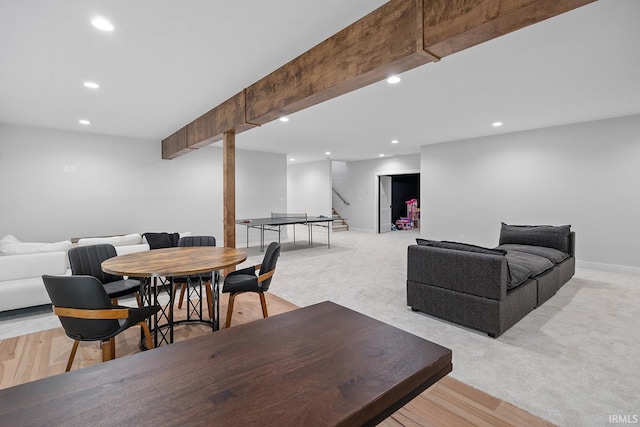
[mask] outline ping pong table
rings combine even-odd
[[[306,225],[308,230],[308,237],[309,245],[313,245],[313,227],[316,226],[327,228],[327,245],[330,249],[330,233],[331,223],[335,220],[331,217],[319,216],[309,216],[305,213],[276,213],[272,212],[271,217],[246,219],[237,220],[235,224],[247,226],[247,247],[249,247],[249,231],[251,228],[260,230],[260,243],[261,251],[264,251],[264,237],[265,231],[271,231],[278,232],[278,241],[280,244],[281,232],[289,225],[293,225],[293,239],[295,245],[295,233],[296,225]]]

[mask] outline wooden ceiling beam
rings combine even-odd
[[[162,159],[172,159],[178,157],[191,151],[193,151],[193,149],[188,148],[186,144],[186,127],[182,128],[163,140],[162,141]]]
[[[193,121],[169,137],[162,141],[163,159],[172,159],[179,156],[223,139],[224,133],[233,130],[236,134],[257,126],[246,122],[245,117],[246,103],[245,91],[243,90]]]
[[[596,0],[503,0],[424,0],[423,5],[423,11],[424,43],[425,49],[441,58],[528,26],[596,1]]]
[[[392,0],[334,35],[247,88],[247,117],[250,122],[262,124],[382,80],[393,74],[398,74],[437,59],[422,51],[422,19],[421,0]]]
[[[591,0],[392,0],[273,72],[197,119],[163,141],[163,158],[170,159],[222,139],[225,132],[233,130],[236,134],[384,79],[392,74],[401,73],[460,51],[595,1]]]
[[[210,144],[210,143],[222,140],[224,133],[233,130],[237,133],[250,129],[256,126],[247,122],[245,118],[246,100],[245,91],[243,90],[197,119],[187,125],[187,146],[191,148],[199,148]]]

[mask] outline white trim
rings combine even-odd
[[[576,266],[580,268],[591,269],[612,272],[623,273],[627,274],[640,275],[640,267],[627,266],[623,265],[609,264],[593,262],[581,261],[576,260]]]
[[[380,202],[380,190],[379,177],[382,176],[408,175],[411,174],[421,174],[421,169],[410,169],[408,170],[397,170],[386,172],[376,172],[374,178],[374,185],[373,194],[376,194],[375,201],[375,212],[376,212],[374,225],[373,230],[374,233],[379,234],[380,214],[379,210]]]

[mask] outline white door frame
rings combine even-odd
[[[382,176],[407,175],[410,174],[421,174],[421,169],[411,169],[409,170],[403,170],[399,171],[397,170],[385,172],[379,172],[375,174],[373,186],[374,190],[375,198],[375,204],[374,208],[375,212],[375,223],[373,229],[379,235],[380,219],[380,211],[379,213],[380,200],[379,177]]]
[[[378,204],[379,222],[377,230],[379,234],[389,232],[391,231],[392,219],[392,177],[388,175],[378,175],[379,183],[378,189],[379,193]],[[382,195],[383,193],[387,193],[383,199]]]

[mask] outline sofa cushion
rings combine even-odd
[[[507,286],[508,289],[512,289],[522,284],[531,276],[531,272],[526,268],[522,266],[515,263],[511,263],[507,262],[510,277]]]
[[[81,247],[85,246],[103,244],[110,244],[114,246],[138,245],[142,243],[142,236],[137,233],[134,233],[121,236],[100,237],[90,238],[82,238],[78,240],[77,246]]]
[[[560,263],[569,257],[569,254],[558,250],[553,248],[541,246],[524,245],[512,244],[503,244],[498,247],[499,249],[503,249],[507,251],[514,251],[532,254],[543,257],[556,264]]]
[[[5,255],[10,255],[29,254],[45,252],[66,252],[73,246],[69,240],[52,243],[26,242],[21,242],[12,235],[9,235],[0,240],[0,254]]]
[[[543,257],[527,253],[515,251],[508,251],[506,256],[508,268],[511,270],[512,266],[518,266],[526,269],[530,272],[530,276],[534,277],[549,269],[554,267],[554,263]]]
[[[7,235],[0,239],[0,247],[7,244],[20,243],[20,242],[15,236],[11,235]]]
[[[145,238],[149,245],[150,249],[157,249],[175,247],[177,246],[180,237],[180,233],[169,233],[163,232],[157,233],[150,232],[142,234]]]
[[[517,244],[549,247],[568,253],[569,249],[569,241],[570,225],[559,226],[541,225],[536,226],[526,225],[510,225],[503,223],[501,225],[499,244]]]
[[[0,256],[0,282],[24,279],[29,278],[41,278],[43,274],[56,275],[62,275],[66,273],[67,269],[67,254],[63,251],[56,251],[54,252],[46,252],[5,256]]]
[[[424,246],[429,246],[455,250],[486,254],[495,255],[504,255],[508,252],[499,248],[494,249],[463,243],[458,242],[444,241],[437,241],[419,238],[416,238],[416,244]]]
[[[150,250],[150,248],[149,244],[145,243],[140,243],[142,244],[135,245],[131,245],[117,246],[115,247],[117,255],[124,255],[132,253],[146,251]]]

